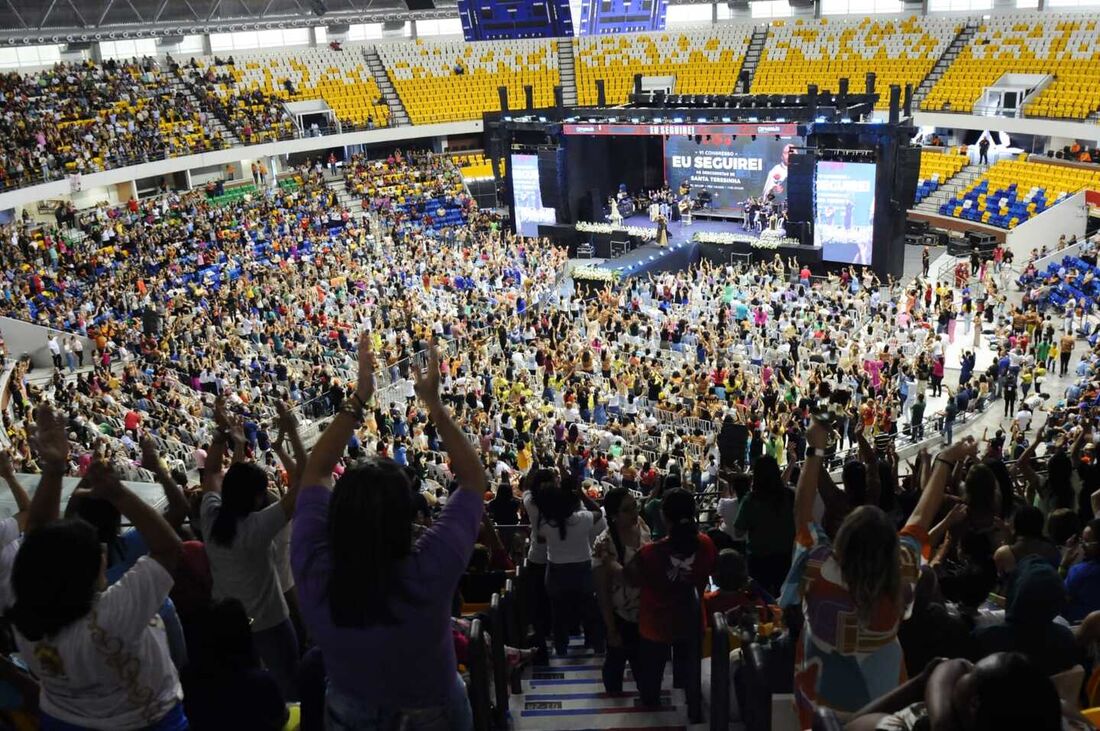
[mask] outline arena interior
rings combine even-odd
[[[0,731],[653,729],[1031,731],[1100,728],[1100,266],[1100,0],[448,0],[5,0],[0,11]]]

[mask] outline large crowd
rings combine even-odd
[[[282,728],[288,701],[302,700],[303,722],[331,728],[469,728],[470,717],[459,669],[470,649],[452,609],[527,562],[533,637],[518,663],[566,652],[575,625],[604,656],[604,689],[621,693],[628,663],[644,704],[660,705],[664,664],[692,664],[696,589],[709,612],[730,612],[731,624],[779,622],[794,651],[793,688],[804,725],[816,709],[830,709],[857,728],[911,728],[923,715],[934,728],[1057,727],[1076,718],[1047,678],[1089,661],[1090,613],[1100,609],[1092,420],[1099,390],[1092,348],[1078,358],[1074,324],[1033,302],[1011,305],[1003,259],[976,263],[956,290],[928,278],[883,282],[853,267],[823,279],[780,257],[748,267],[701,262],[690,269],[593,284],[569,281],[565,251],[502,231],[498,217],[473,206],[446,157],[397,152],[383,160],[353,159],[342,180],[309,165],[289,184],[223,204],[198,191],[100,207],[75,216],[72,227],[13,225],[3,230],[3,313],[92,340],[89,353],[70,335],[50,336],[56,369],[43,380],[18,359],[9,382],[8,451],[0,465],[21,512],[0,524],[0,592],[25,669],[12,665],[13,708],[37,712],[46,728]],[[981,443],[952,435],[959,414],[984,409],[998,398],[1008,421]],[[133,477],[160,482],[168,508],[158,515],[120,483]],[[1041,386],[1054,362],[1075,374],[1065,395],[1048,395]],[[32,501],[22,492],[15,472],[42,475]],[[61,515],[62,476],[82,481]],[[717,493],[716,524],[699,523],[703,507]],[[927,445],[906,471],[902,443]],[[344,209],[334,185],[362,201],[360,210]],[[975,367],[978,346],[996,353],[986,368]]]

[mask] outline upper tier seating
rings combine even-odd
[[[835,19],[774,21],[753,80],[752,93],[805,93],[809,84],[816,84],[820,90],[837,92],[840,77],[848,77],[851,92],[863,92],[867,72],[876,73],[876,89],[880,95],[877,108],[889,108],[889,86],[896,83],[903,90],[907,83],[915,90],[931,70],[960,29],[960,20],[948,18],[921,18],[911,16],[906,18],[846,20]]]
[[[732,93],[752,34],[752,25],[729,24],[691,30],[581,37],[572,41],[574,47],[578,102],[582,105],[595,105],[597,101],[596,79],[605,80],[605,99],[608,104],[624,104],[632,90],[634,74],[640,73],[646,76],[675,76],[675,93]]]
[[[985,89],[996,82],[1006,73],[1051,74],[1055,79],[1026,103],[1025,113],[1031,116],[1083,119],[1100,107],[1100,86],[1095,82],[1100,75],[1100,31],[1096,20],[1080,16],[1043,14],[997,16],[985,19],[978,32],[922,102],[923,110],[971,112]]]
[[[483,112],[500,111],[498,86],[507,86],[511,108],[522,108],[524,104],[524,85],[532,85],[535,106],[541,108],[554,106],[553,87],[560,83],[555,41],[539,39],[467,43],[460,40],[379,44],[377,50],[413,124],[428,124],[481,118]]]
[[[195,106],[173,79],[150,58],[132,62],[61,64],[29,74],[7,73],[0,77],[0,188],[32,184],[64,173],[88,173],[168,157],[218,149],[225,145],[219,134],[208,130],[205,112]]]
[[[348,47],[338,52],[327,47],[309,47],[238,54],[234,56],[235,65],[216,67],[217,72],[228,71],[233,83],[218,83],[218,94],[224,98],[234,91],[242,97],[257,91],[268,97],[284,101],[322,99],[334,112],[342,124],[356,127],[389,126],[390,110],[382,99],[381,91],[366,65],[360,47]],[[201,67],[207,68],[213,64],[212,58],[196,59]],[[288,80],[292,89],[287,89]]]
[[[955,175],[968,163],[968,157],[957,150],[926,150],[922,151],[916,198],[916,203],[924,200],[942,184]]]
[[[1100,189],[1100,170],[1021,160],[1001,160],[991,166],[983,177],[939,207],[941,214],[985,223],[1002,228],[1013,228],[1084,188]]]

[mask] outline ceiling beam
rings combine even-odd
[[[22,17],[18,10],[10,0],[5,0],[5,3],[20,25],[24,29],[28,29],[29,27]]]
[[[126,4],[128,5],[135,16],[138,20],[138,22],[145,23],[146,19],[142,15],[138,9],[134,6],[131,0],[125,0]]]
[[[87,27],[88,24],[83,15],[73,1],[74,0],[65,0],[70,7],[78,19],[82,26]]]
[[[100,27],[103,26],[104,21],[115,3],[115,0],[108,0],[95,24],[96,27]]]
[[[43,28],[45,24],[52,12],[58,0],[51,0],[43,16],[39,22],[39,29]]]
[[[212,20],[222,4],[222,0],[215,0],[207,16],[207,21]]]

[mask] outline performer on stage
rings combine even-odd
[[[663,214],[659,214],[657,218],[657,245],[663,248],[667,248],[668,244],[668,223],[667,219]]]
[[[623,224],[623,218],[618,206],[618,202],[614,197],[609,199],[610,213],[610,220],[612,225],[616,227],[621,227]]]

